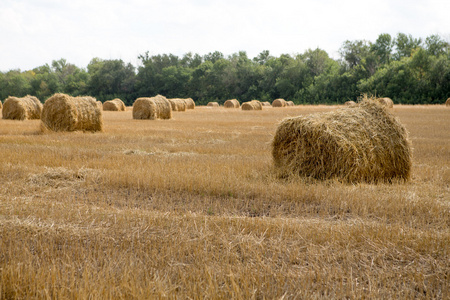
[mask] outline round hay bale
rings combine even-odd
[[[295,106],[294,102],[292,101],[286,101],[286,106]]]
[[[241,107],[243,111],[244,110],[262,110],[262,105],[260,101],[256,100],[252,100],[248,102],[244,102]]]
[[[448,98],[445,103],[446,106],[450,106],[450,98]]]
[[[206,105],[209,107],[219,107],[219,106],[218,102],[210,102]]]
[[[342,181],[351,182],[369,182],[390,181],[395,178],[406,180],[410,177],[412,161],[412,153],[411,146],[406,129],[387,109],[376,101],[366,100],[357,105],[344,107],[335,111],[284,119],[278,127],[272,143],[272,154],[275,168],[277,175],[284,178],[293,175],[298,175],[323,180],[335,178]]]
[[[394,103],[393,103],[392,99],[388,98],[389,97],[386,97],[382,98],[377,98],[376,101],[377,101],[381,104],[389,108],[393,108]]]
[[[78,97],[72,97],[68,95],[60,93],[57,93],[46,100],[43,106],[41,118],[41,127],[42,131],[50,130],[53,131],[87,131],[94,132],[103,130],[103,121],[102,112],[97,103],[96,99],[88,96]]]
[[[133,119],[148,119],[152,120],[159,119],[172,119],[172,107],[169,101],[162,95],[158,95],[154,97],[143,97],[136,99],[133,105]]]
[[[272,103],[272,107],[283,107],[287,106],[286,101],[284,99],[278,98],[280,99],[275,99]]]
[[[348,106],[356,105],[356,102],[354,101],[347,101],[344,103],[347,107]]]
[[[99,109],[102,110],[103,110],[103,105],[101,101],[96,101],[96,103]]]
[[[2,109],[2,102],[0,100],[0,109]]]
[[[262,105],[265,106],[271,106],[270,102],[266,101],[265,102],[261,102]]]
[[[226,100],[224,103],[224,107],[227,108],[240,108],[240,104],[238,100],[236,99],[229,99],[231,100]]]
[[[189,109],[195,109],[195,103],[193,99],[191,98],[187,98],[185,99],[184,99],[186,103],[186,108]]]
[[[175,98],[173,99],[168,99],[171,105],[172,111],[186,111],[187,107],[187,105],[185,99]]]
[[[116,99],[105,101],[103,104],[103,110],[106,111],[126,111],[126,107],[124,103],[121,99],[117,98],[114,98]]]
[[[32,119],[40,119],[43,105],[42,104],[37,97],[28,95],[21,98],[9,96],[4,102],[2,110],[2,115],[3,119],[19,120]]]

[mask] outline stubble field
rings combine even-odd
[[[280,180],[273,175],[270,143],[279,121],[286,117],[336,109],[338,106],[300,106],[285,108],[265,108],[261,111],[201,107],[183,112],[173,112],[173,120],[132,120],[130,106],[126,112],[103,112],[105,127],[103,133],[39,133],[39,121],[0,120],[0,299],[147,299],[151,298],[220,299],[408,298],[428,298],[447,299],[450,295],[450,108],[441,105],[429,106],[395,106],[393,112],[408,129],[414,150],[411,181],[388,184],[344,184],[336,181],[318,182],[304,179]]]

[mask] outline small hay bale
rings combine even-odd
[[[195,109],[195,103],[193,99],[191,98],[188,98],[184,99],[186,103],[186,109]]]
[[[389,108],[393,108],[394,103],[393,102],[390,98],[386,97],[382,98],[377,98],[376,101],[377,101],[381,104]]]
[[[229,99],[231,100],[226,100],[224,103],[224,107],[227,108],[240,108],[240,104],[238,100],[236,99]]]
[[[270,102],[266,101],[265,102],[261,102],[262,105],[265,106],[271,106]]]
[[[158,95],[154,97],[143,97],[136,99],[133,105],[133,119],[148,119],[152,120],[159,119],[172,119],[172,107],[169,101],[163,95]]]
[[[280,98],[279,99],[275,99],[272,103],[272,107],[286,107],[287,105],[285,100]]]
[[[172,111],[186,111],[187,107],[187,105],[185,99],[175,98],[171,99],[168,99],[171,105]]]
[[[450,106],[450,98],[448,98],[445,103],[446,106]]]
[[[219,107],[219,106],[218,102],[210,102],[206,105],[209,107]]]
[[[406,129],[386,108],[373,99],[367,99],[354,106],[344,107],[335,111],[284,119],[278,127],[272,143],[272,153],[275,169],[279,177],[285,178],[291,175],[298,175],[322,180],[335,179],[347,182],[381,182],[396,179],[408,180],[410,176],[412,161],[412,153],[411,146]]]
[[[248,102],[244,102],[241,107],[243,111],[244,110],[262,110],[262,106],[263,107],[260,101],[256,100],[252,100]]]
[[[286,101],[286,106],[295,106],[294,102],[292,101]]]
[[[2,109],[2,102],[0,100],[0,109]]]
[[[121,99],[117,98],[114,98],[116,99],[105,101],[103,104],[103,110],[106,111],[126,111],[126,107],[124,103]]]
[[[87,96],[73,97],[58,92],[46,100],[43,107],[41,119],[41,130],[44,131],[48,130],[55,131],[87,131],[94,132],[103,130],[103,122],[102,111],[99,107],[95,98]]]
[[[43,105],[42,104],[37,97],[28,95],[21,98],[9,96],[4,102],[2,110],[2,115],[3,119],[19,120],[34,119],[40,119]]]
[[[103,110],[103,105],[101,101],[96,101],[96,103],[99,109],[102,110]]]
[[[356,102],[354,101],[347,101],[344,103],[347,107],[348,106],[356,105]]]

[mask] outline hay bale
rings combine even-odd
[[[266,101],[265,102],[261,102],[262,106],[271,106],[270,102]]]
[[[231,100],[226,100],[224,103],[224,107],[227,108],[240,108],[240,104],[238,100],[236,99],[229,99]]]
[[[2,115],[3,119],[19,120],[32,119],[40,119],[43,105],[42,104],[37,97],[28,95],[21,98],[9,96],[4,102],[2,110]]]
[[[294,102],[292,101],[286,101],[286,106],[295,106]]]
[[[277,175],[281,177],[288,177],[293,174],[323,180],[335,178],[342,181],[351,182],[369,182],[390,181],[395,178],[406,180],[410,177],[412,154],[411,145],[405,128],[386,108],[373,99],[367,99],[354,106],[344,107],[335,111],[284,119],[278,127],[272,143],[272,154]]]
[[[248,102],[244,102],[241,107],[243,111],[244,110],[262,110],[262,105],[260,101],[256,100],[252,100]]]
[[[394,103],[393,103],[392,99],[388,98],[389,97],[386,97],[382,98],[377,98],[376,101],[378,101],[380,104],[389,108],[393,108]]]
[[[2,102],[0,100],[0,109],[2,109]]]
[[[103,105],[101,101],[96,101],[96,103],[99,109],[102,110],[103,110]]]
[[[446,106],[450,106],[450,98],[448,98],[445,103]]]
[[[65,94],[57,93],[46,100],[43,107],[41,119],[41,130],[44,131],[48,130],[55,131],[89,131],[94,132],[103,130],[103,121],[102,112],[97,103],[96,99],[88,96],[76,97],[72,97]]]
[[[283,107],[287,106],[286,101],[284,99],[278,98],[280,99],[275,99],[272,103],[272,107]]]
[[[158,95],[154,97],[143,97],[136,99],[133,105],[133,119],[148,119],[152,120],[159,119],[172,119],[172,107],[169,101],[162,95]]]
[[[106,111],[126,111],[126,107],[124,103],[121,99],[117,98],[114,98],[116,99],[105,101],[103,104],[103,110]]]
[[[195,103],[193,99],[191,98],[188,98],[184,99],[186,103],[186,109],[195,109]]]
[[[187,107],[185,99],[175,98],[171,99],[168,99],[171,105],[172,111],[186,111]]]
[[[206,105],[209,107],[219,107],[219,106],[218,102],[210,102]]]
[[[348,106],[356,105],[356,102],[354,101],[347,101],[344,103],[347,107]]]

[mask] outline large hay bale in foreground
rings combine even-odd
[[[272,103],[272,107],[283,107],[287,106],[287,104],[285,100],[280,98],[279,99],[275,99]]]
[[[186,103],[186,109],[195,109],[195,103],[193,99],[191,98],[188,98],[184,99]]]
[[[248,102],[244,102],[241,107],[243,111],[244,110],[262,110],[262,105],[260,101],[258,100],[252,100]]]
[[[37,97],[28,95],[21,98],[9,96],[4,102],[2,110],[2,115],[3,119],[21,120],[32,119],[40,119],[43,105],[42,104]]]
[[[393,104],[393,100],[387,97],[383,97],[385,98],[377,98],[376,101],[377,101],[381,104],[389,108],[393,108],[394,102]]]
[[[335,111],[296,117],[283,120],[277,129],[272,144],[272,154],[277,175],[281,177],[288,177],[293,174],[323,180],[336,178],[342,181],[353,182],[367,182],[390,181],[395,178],[406,180],[410,177],[412,152],[406,129],[387,109],[374,100],[365,100],[354,106],[344,107]]]
[[[219,106],[218,102],[210,102],[206,105],[209,107],[219,107]]]
[[[224,107],[227,108],[240,108],[240,104],[238,100],[236,99],[229,99],[231,100],[226,100],[224,103]]]
[[[162,95],[158,95],[154,97],[143,97],[136,99],[133,105],[133,119],[148,119],[152,120],[159,119],[172,119],[172,107],[169,101]]]
[[[103,110],[106,111],[126,111],[126,107],[124,103],[121,99],[117,98],[114,98],[116,99],[105,101],[103,104]]]
[[[186,111],[187,107],[187,105],[185,99],[175,98],[171,99],[168,99],[171,105],[172,111]]]
[[[445,103],[446,106],[450,106],[450,98],[448,98]]]
[[[103,122],[102,111],[99,107],[95,98],[87,96],[79,97],[74,97],[64,94],[58,93],[47,99],[44,104],[41,117],[41,129],[44,131],[48,130],[55,131],[89,131],[94,132],[103,130]]]

